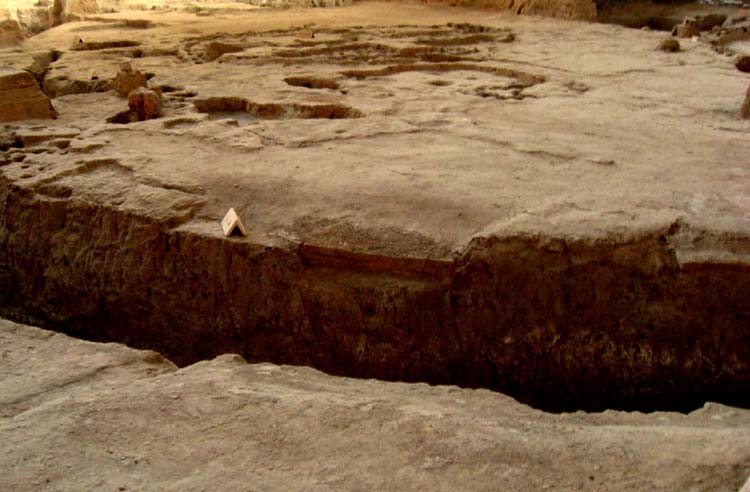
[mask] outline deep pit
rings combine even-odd
[[[115,341],[158,351],[182,366],[232,351],[250,361],[313,366],[335,375],[489,388],[548,411],[623,409],[690,411],[710,401],[750,407],[750,270],[745,195],[747,142],[736,137],[747,129],[733,116],[735,79],[718,70],[689,80],[686,74],[714,52],[690,48],[680,53],[690,64],[659,57],[652,34],[578,25],[575,36],[555,24],[482,25],[475,23],[366,26],[313,26],[315,37],[302,39],[298,28],[202,35],[183,33],[165,47],[149,44],[161,27],[152,23],[142,36],[126,23],[74,27],[88,36],[125,28],[135,39],[88,39],[51,61],[40,76],[60,115],[59,127],[8,125],[0,144],[0,314],[96,341]],[[134,59],[165,96],[165,117],[147,123],[117,116],[105,125],[106,116],[127,107],[109,88],[119,58]],[[229,206],[239,210],[250,232],[247,238],[223,238],[217,225]],[[603,30],[616,41],[595,57],[582,55],[580,47],[600,42]],[[695,102],[694,92],[709,86],[721,96]],[[85,79],[92,67],[103,74],[101,80]],[[654,165],[652,148],[664,155]]]

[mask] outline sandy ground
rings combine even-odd
[[[126,107],[113,93],[64,95],[53,100],[61,118],[44,126],[77,130],[71,148],[36,154],[2,169],[4,176],[24,187],[71,188],[73,198],[172,220],[180,227],[210,235],[220,235],[219,221],[228,207],[235,207],[250,231],[250,240],[264,244],[292,241],[394,256],[448,258],[477,236],[544,235],[577,238],[624,237],[647,230],[666,230],[675,222],[711,237],[696,254],[692,238],[676,240],[676,250],[730,261],[747,260],[748,249],[722,245],[723,238],[746,238],[750,230],[750,154],[749,123],[736,117],[748,80],[724,57],[700,42],[683,41],[684,51],[671,55],[654,49],[665,34],[604,25],[556,21],[450,8],[368,3],[333,9],[289,9],[195,15],[182,12],[128,12],[104,17],[148,19],[157,24],[151,29],[124,29],[115,23],[87,22],[66,24],[26,41],[20,51],[6,50],[0,59],[23,65],[24,53],[53,47],[64,52],[46,76],[84,81],[92,68],[102,78],[114,77],[119,61],[132,57],[132,48],[75,52],[66,50],[79,38],[89,41],[131,40],[140,43],[141,58],[129,58],[138,69],[155,74],[150,84],[176,86],[185,97],[168,98],[164,119],[127,125],[104,124],[104,119]],[[208,97],[240,97],[260,104],[335,104],[361,112],[364,118],[261,120],[245,115],[198,113],[191,102]],[[208,63],[201,63],[207,42],[219,40],[244,48]],[[337,90],[293,87],[283,81],[290,76],[315,77],[338,83]],[[454,41],[468,33],[446,23],[468,22],[494,29],[484,38]],[[410,64],[411,69],[357,79],[346,71],[379,69]],[[413,69],[438,55],[447,56],[465,67]],[[545,81],[523,87],[508,71]],[[313,40],[299,36],[302,25],[318,33]],[[502,42],[509,31],[516,37],[510,42]]]
[[[120,345],[83,342],[62,335],[0,320],[0,373],[0,489],[17,491],[104,490],[245,490],[250,491],[323,490],[397,490],[632,491],[737,492],[750,472],[750,412],[711,403],[688,415],[661,413],[544,414],[490,391],[333,378],[311,369],[267,364],[249,365],[237,356],[228,355],[180,369],[154,353],[133,350]]]

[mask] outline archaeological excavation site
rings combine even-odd
[[[737,1],[696,4],[594,0],[355,1],[341,0],[0,0],[0,491],[164,490],[323,491],[601,491],[750,492],[750,5]]]

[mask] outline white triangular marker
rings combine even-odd
[[[234,208],[230,208],[221,223],[224,234],[227,237],[231,236],[235,231],[239,231],[242,236],[246,236],[246,230]]]

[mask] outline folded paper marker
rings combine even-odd
[[[221,224],[225,236],[228,237],[236,233],[242,236],[246,236],[246,230],[234,208],[230,208],[223,219]]]

